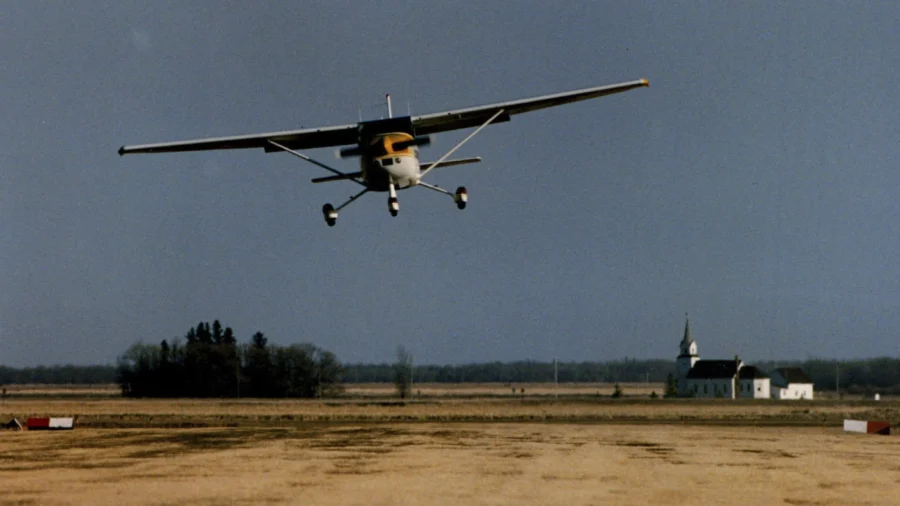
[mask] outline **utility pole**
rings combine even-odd
[[[240,357],[237,350],[237,347],[235,347],[235,361],[236,383],[236,390],[237,398],[240,399]]]
[[[838,396],[839,399],[840,397],[839,383],[840,377],[840,364],[838,361],[836,364],[836,393]]]
[[[554,374],[555,394],[555,398],[559,399],[558,398],[558,369],[557,360],[554,356]]]

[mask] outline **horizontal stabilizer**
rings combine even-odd
[[[477,163],[482,161],[482,157],[473,157],[471,158],[453,159],[442,161],[436,168],[441,168],[451,166],[467,164],[473,163]],[[431,167],[434,162],[429,162],[425,163],[420,163],[420,167],[425,170]]]
[[[362,176],[362,172],[356,172],[340,175],[328,176],[324,177],[314,178],[311,180],[313,183],[317,183],[337,181],[345,180],[354,179],[358,178]]]

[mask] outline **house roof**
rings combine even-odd
[[[789,384],[792,383],[801,383],[812,384],[813,382],[801,368],[779,368],[774,371]]]
[[[754,366],[745,366],[740,369],[739,374],[739,379],[761,379],[770,378],[762,370]]]
[[[733,378],[737,371],[737,362],[734,360],[698,360],[687,374],[687,379],[724,379]]]

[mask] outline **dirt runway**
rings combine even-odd
[[[0,504],[205,504],[325,504],[348,505],[567,504],[709,504],[726,505],[759,504],[828,505],[863,504],[896,504],[900,493],[900,438],[845,434],[836,428],[528,423],[397,423],[393,424],[312,424],[302,427],[171,429],[82,429],[70,432],[0,432]]]

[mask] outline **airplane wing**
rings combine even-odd
[[[649,86],[649,81],[645,79],[633,81],[535,97],[437,113],[413,117],[412,121],[417,135],[422,135],[478,126],[484,123],[500,109],[504,111],[499,117],[495,119],[494,123],[509,121],[512,115],[518,114],[627,91],[641,87]]]
[[[263,148],[267,152],[282,150],[272,145],[268,141],[273,141],[292,150],[309,149],[357,144],[359,137],[358,124],[226,137],[199,139],[164,143],[124,146],[117,150],[119,154],[175,152],[233,149]],[[494,123],[508,121],[513,115],[622,92],[649,85],[646,79],[596,87],[512,101],[504,102],[413,117],[412,122],[417,135],[422,135],[478,126],[484,123],[501,109],[503,113],[494,119]]]
[[[123,146],[119,149],[118,154],[176,152],[230,149],[264,148],[267,152],[281,150],[270,145],[268,141],[272,141],[294,150],[307,149],[355,144],[358,140],[358,130],[356,124],[318,128],[226,137],[201,139],[164,143],[127,146]]]

